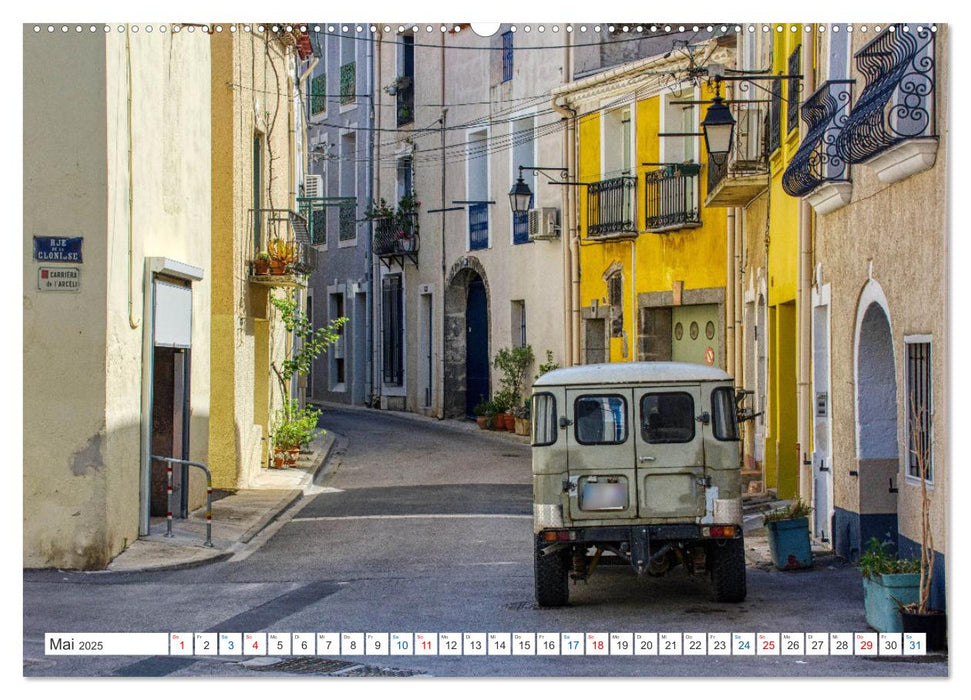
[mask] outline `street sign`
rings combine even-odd
[[[42,291],[57,291],[80,292],[80,269],[76,267],[40,267],[38,270],[38,289]]]
[[[62,262],[83,263],[82,252],[83,237],[51,237],[33,236],[33,254],[35,260],[43,262]]]
[[[707,347],[705,351],[705,361],[708,366],[712,366],[714,363],[714,351],[712,347]]]

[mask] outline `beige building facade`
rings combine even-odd
[[[545,211],[545,218],[531,237],[527,215],[513,216],[508,195],[521,166],[555,168],[547,174],[558,181],[565,166],[564,117],[551,107],[551,88],[568,80],[568,52],[557,50],[517,50],[549,42],[503,25],[492,37],[479,37],[466,25],[454,25],[445,32],[380,34],[375,43],[375,125],[378,135],[374,158],[375,197],[396,208],[406,196],[418,200],[415,237],[384,237],[381,220],[374,220],[375,402],[383,408],[420,412],[437,417],[470,416],[475,405],[499,388],[492,363],[498,349],[530,345],[539,364],[550,350],[559,364],[569,364],[568,292],[565,288],[568,233],[560,230],[568,188],[553,185],[535,171],[523,172],[533,195],[532,209]]]
[[[151,463],[151,454],[206,461],[210,411],[210,47],[204,37],[169,33],[36,33],[24,26],[24,566],[81,569],[100,568],[147,530],[151,512],[164,515],[164,469]],[[185,502],[199,504],[205,481],[192,476],[193,493]]]

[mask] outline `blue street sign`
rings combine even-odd
[[[51,262],[65,262],[82,263],[82,249],[83,237],[66,238],[62,237],[49,237],[33,236],[34,259],[38,261]]]

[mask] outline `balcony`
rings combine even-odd
[[[405,259],[409,260],[417,266],[420,242],[417,212],[401,213],[394,216],[378,218],[372,220],[374,234],[373,245],[373,252],[385,264],[389,266],[396,264],[403,268]]]
[[[353,102],[356,97],[356,63],[353,61],[343,64],[340,68],[339,91],[340,106],[343,106]]]
[[[310,247],[310,232],[307,219],[292,210],[280,209],[249,210],[250,248],[246,256],[249,263],[249,281],[255,284],[274,287],[287,287],[306,286],[306,276],[312,272],[316,265],[315,251]]]
[[[899,24],[890,26],[855,54],[856,67],[866,77],[866,84],[836,140],[836,149],[846,162],[854,164],[862,163],[872,167],[882,182],[892,183],[932,167],[936,159],[937,144],[935,94],[935,35],[928,26],[909,28]]]
[[[827,214],[848,203],[852,192],[849,164],[843,159],[836,146],[836,141],[848,118],[852,94],[853,80],[827,81],[802,104],[802,118],[807,127],[807,134],[782,177],[782,186],[787,193],[795,197],[806,197],[818,214]]]
[[[593,183],[587,186],[587,234],[589,238],[606,239],[635,237],[637,233],[634,206],[636,187],[636,176],[621,176]]]
[[[698,191],[699,183],[700,164],[670,164],[660,169],[645,173],[645,222],[647,231],[657,233],[680,229],[697,227],[701,225]]]
[[[708,161],[707,192],[705,207],[744,207],[768,188],[767,137],[770,111],[764,103],[737,103],[731,105],[736,124],[732,149],[723,163],[717,164],[710,157]]]

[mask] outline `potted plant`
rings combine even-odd
[[[530,436],[530,405],[527,399],[527,401],[510,409],[511,414],[514,416],[515,426],[515,435]]]
[[[274,238],[269,241],[267,250],[270,266],[270,273],[274,275],[281,275],[286,273],[287,267],[297,261],[297,255],[296,244],[293,242],[287,242],[279,238]]]
[[[507,412],[512,402],[507,392],[499,391],[494,396],[492,400],[492,407],[495,412],[495,416],[493,424],[493,429],[498,430],[511,430],[507,426],[507,417],[511,419]],[[514,428],[514,422],[512,427]]]
[[[479,428],[484,430],[489,428],[494,416],[494,411],[492,402],[483,398],[474,408],[473,412],[476,416],[476,421]]]
[[[918,595],[916,602],[901,603],[899,607],[902,631],[916,633],[922,632],[926,634],[927,651],[945,651],[947,647],[947,621],[945,612],[931,608],[929,604],[933,580],[935,559],[934,542],[930,522],[930,503],[927,490],[930,444],[924,432],[923,408],[919,409],[912,401],[911,409],[913,430],[911,452],[915,458],[921,490],[921,532]]]
[[[809,531],[809,517],[813,508],[798,498],[785,507],[765,514],[762,519],[767,528],[771,557],[776,568],[780,570],[796,570],[812,567],[813,561]]]
[[[858,563],[863,579],[864,605],[867,624],[879,632],[903,632],[900,607],[917,602],[919,596],[920,574],[920,560],[900,559],[895,555],[890,544],[873,537],[866,543],[866,551],[860,558]]]
[[[546,373],[559,369],[559,364],[555,362],[553,352],[547,348],[546,353],[546,362],[540,364],[537,369],[537,372],[534,377],[534,380],[537,380]]]
[[[254,266],[254,273],[257,275],[266,275],[269,273],[271,261],[270,257],[267,251],[260,251],[255,257],[253,262]]]
[[[494,359],[494,365],[501,373],[500,381],[501,391],[497,393],[497,397],[501,395],[505,402],[504,410],[520,405],[522,401],[522,392],[528,371],[533,362],[534,358],[531,346],[525,346],[511,349],[501,348],[497,353]],[[515,417],[511,413],[507,419],[508,430],[515,431]]]

